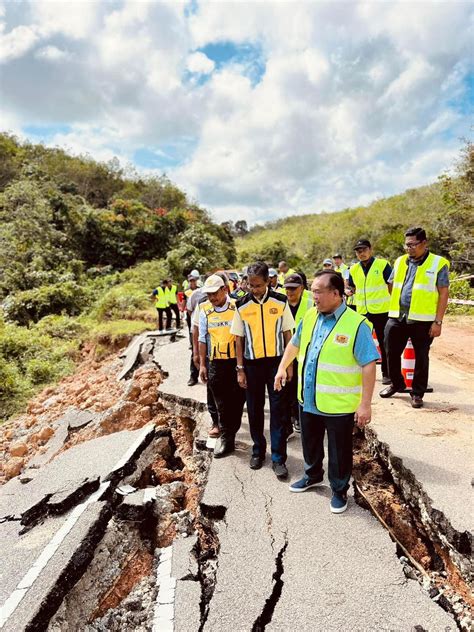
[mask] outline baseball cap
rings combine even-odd
[[[217,275],[218,274],[214,274],[209,276],[206,280],[202,289],[205,293],[212,293],[216,292],[225,285],[224,281],[221,276]]]
[[[296,274],[292,274],[287,277],[284,283],[284,287],[287,288],[295,288],[303,285],[303,281],[301,276],[300,275],[295,273]]]
[[[328,258],[327,258],[323,261],[323,265],[331,265],[332,267],[333,263],[332,259]]]
[[[277,270],[273,268],[269,268],[268,275],[269,273],[269,277],[273,277],[278,276],[278,274]]]
[[[342,260],[342,255],[339,253],[337,253],[333,255],[333,259],[337,258],[341,258]]]
[[[354,251],[355,250],[358,248],[372,247],[371,246],[371,244],[369,240],[365,239],[361,239],[357,241],[354,247]]]
[[[195,269],[191,271],[189,276],[190,276],[197,279],[200,277],[199,271]]]

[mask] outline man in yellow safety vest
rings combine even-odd
[[[170,311],[175,315],[176,328],[179,329],[181,328],[180,312],[179,313],[177,294],[177,285],[172,282],[169,278],[167,281],[167,287],[165,291],[167,298],[169,306]],[[170,319],[170,326],[171,324],[171,317]]]
[[[342,255],[338,253],[337,253],[332,256],[333,262],[333,267],[335,271],[339,272],[342,276],[344,280],[346,280],[348,276],[349,268],[343,261]]]
[[[171,312],[169,308],[169,304],[167,292],[168,285],[168,281],[166,279],[161,282],[161,285],[153,290],[152,295],[155,302],[155,308],[157,309],[158,317],[158,325],[159,331],[163,331],[163,315],[166,314],[166,329],[169,329],[171,324]]]
[[[200,379],[209,386],[218,412],[218,419],[220,435],[214,450],[214,457],[219,458],[231,453],[235,448],[235,436],[240,427],[245,398],[245,392],[237,384],[235,335],[231,334],[230,330],[236,309],[234,300],[229,297],[222,275],[214,274],[206,279],[202,290],[207,296],[207,300],[199,306],[199,343]]]
[[[351,266],[349,273],[348,285],[355,293],[354,298],[357,312],[365,316],[373,325],[381,350],[381,356],[382,384],[390,384],[390,379],[388,373],[386,354],[384,348],[384,331],[388,318],[388,311],[391,287],[389,280],[392,269],[388,261],[384,259],[374,257],[370,241],[366,239],[359,239],[353,248],[359,261]]]
[[[251,437],[253,442],[250,468],[256,470],[261,468],[265,459],[266,447],[266,440],[264,432],[264,407],[266,389],[269,397],[271,451],[273,471],[279,480],[287,479],[288,471],[286,467],[287,449],[287,417],[286,392],[276,392],[273,387],[275,375],[286,344],[290,340],[294,324],[286,296],[269,288],[268,266],[262,262],[255,262],[247,268],[249,293],[237,301],[231,331],[236,337],[237,371],[239,384],[246,392],[247,407]]]
[[[405,385],[401,370],[401,355],[410,337],[415,353],[415,364],[411,395],[411,405],[415,408],[421,408],[423,404],[423,396],[427,389],[429,366],[429,349],[434,338],[440,336],[443,318],[447,307],[449,294],[449,261],[443,257],[429,252],[426,231],[419,227],[412,227],[405,232],[405,248],[408,252],[396,260],[389,282],[393,284],[389,308],[389,317],[385,330],[385,347],[388,359],[388,367],[391,384],[380,392],[380,396],[386,398],[404,390]]]
[[[323,482],[324,437],[326,429],[328,434],[328,475],[333,494],[329,508],[334,513],[341,513],[347,509],[347,495],[352,468],[352,436],[354,421],[361,428],[371,421],[371,402],[375,380],[375,361],[378,356],[369,325],[365,317],[347,308],[344,299],[344,284],[341,275],[333,271],[318,271],[311,286],[315,307],[308,310],[299,324],[293,337],[287,346],[276,375],[274,388],[278,391],[285,385],[287,367],[298,357],[298,398],[300,405],[300,421],[305,473],[303,477],[290,485],[290,491],[300,493]]]
[[[278,281],[282,287],[283,285],[285,280],[288,275],[296,273],[294,269],[290,268],[286,261],[280,261],[278,265]]]

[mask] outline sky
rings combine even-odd
[[[217,221],[245,219],[249,224],[300,214],[334,210],[361,205],[433,181],[457,159],[463,138],[471,137],[474,94],[474,5],[469,2],[399,2],[395,1],[349,2],[230,2],[156,2],[117,0],[59,2],[0,0],[0,129],[32,141],[105,160],[115,157],[145,173],[167,174],[193,200],[209,210]]]

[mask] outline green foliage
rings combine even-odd
[[[130,318],[132,319],[137,310],[146,310],[150,305],[150,295],[143,286],[133,282],[127,282],[114,287],[105,293],[97,302],[92,310],[91,315],[97,321],[117,319],[120,318]]]
[[[450,273],[450,297],[455,299],[468,300],[474,301],[474,288],[472,288],[468,279],[462,279],[461,281],[455,273]],[[447,312],[451,314],[474,314],[474,307],[467,305],[457,305],[449,302]]]
[[[38,332],[54,338],[65,340],[73,340],[83,337],[87,330],[88,329],[75,318],[65,315],[48,315],[43,318],[36,324],[35,329]]]
[[[237,240],[239,265],[246,265],[259,257],[276,265],[281,257],[294,266],[299,261],[304,272],[311,274],[321,266],[323,259],[339,251],[344,255],[348,264],[353,258],[353,245],[359,238],[367,238],[373,243],[375,254],[393,261],[403,253],[404,230],[413,225],[424,227],[428,234],[432,251],[449,258],[456,272],[468,271],[474,258],[473,239],[474,220],[473,195],[467,193],[467,179],[444,179],[439,183],[407,191],[403,194],[377,201],[367,207],[348,209],[335,213],[323,213],[316,215],[297,216],[252,229],[246,237]]]
[[[67,314],[72,316],[77,315],[89,304],[90,295],[86,288],[73,281],[46,285],[33,289],[18,292],[4,300],[3,307],[6,317],[10,320],[22,325],[28,325],[31,321],[36,322],[48,314]]]
[[[170,271],[173,278],[178,279],[188,274],[191,270],[195,268],[199,270],[214,270],[220,268],[226,268],[233,264],[229,260],[228,255],[223,248],[222,241],[203,225],[193,224],[179,237],[177,247],[170,251],[166,259],[166,263]]]

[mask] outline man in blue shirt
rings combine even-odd
[[[319,411],[316,405],[316,387],[318,370],[323,370],[318,363],[321,350],[338,322],[348,309],[344,301],[344,282],[340,274],[333,271],[322,271],[317,273],[311,287],[318,315],[307,350],[302,371],[303,388],[300,421],[305,473],[303,478],[290,485],[290,492],[302,492],[323,482],[324,436],[327,429],[329,458],[328,469],[329,480],[333,493],[331,508],[332,513],[342,513],[347,507],[347,492],[352,469],[352,435],[354,420],[360,428],[371,421],[371,401],[375,380],[375,362],[378,356],[369,324],[363,317],[351,316],[362,319],[352,343],[353,362],[351,367],[338,364],[325,364],[324,371],[332,371],[335,392],[345,390],[343,385],[338,390],[337,383],[344,384],[342,377],[346,373],[356,372],[361,366],[362,388],[358,406],[351,413],[333,414]],[[297,357],[301,344],[303,326],[310,312],[300,323],[294,335],[286,348],[275,379],[275,389],[280,390],[286,381],[286,367]],[[337,335],[343,344],[347,344],[348,336]]]

